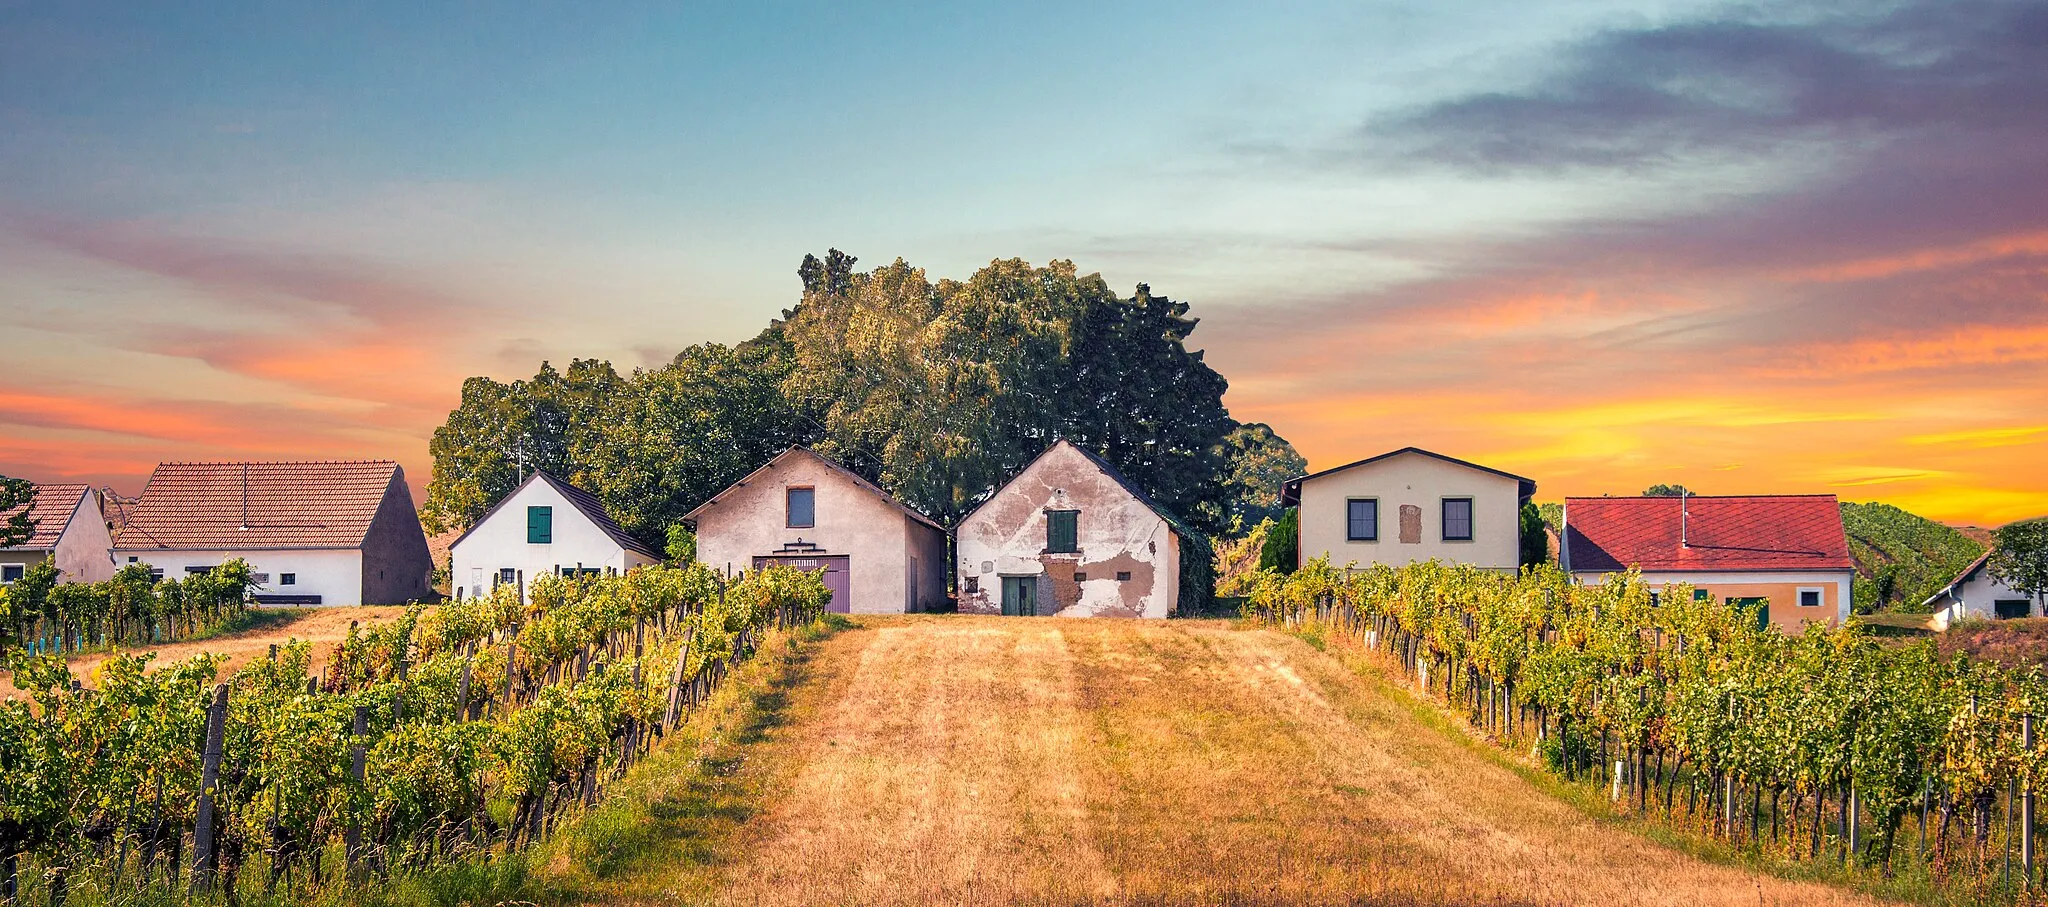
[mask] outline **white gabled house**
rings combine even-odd
[[[1997,619],[2023,618],[2042,615],[2045,611],[2034,598],[2012,589],[1999,580],[1987,566],[1993,551],[1986,551],[1952,581],[1925,601],[1922,606],[1933,616],[1932,625],[1935,630],[1944,630],[1964,618]]]
[[[38,484],[27,514],[34,527],[30,537],[17,546],[0,548],[0,586],[20,580],[28,568],[44,561],[54,561],[61,574],[60,582],[98,582],[110,579],[116,569],[111,554],[112,543],[100,492],[84,484]],[[4,522],[22,510],[0,512],[0,522]]]
[[[661,562],[661,555],[625,531],[607,513],[597,497],[545,472],[537,472],[496,504],[481,519],[451,545],[450,586],[456,597],[487,596],[496,585],[520,583],[522,596],[527,582],[543,574],[618,573]]]

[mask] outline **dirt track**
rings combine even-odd
[[[269,645],[296,638],[314,642],[312,655],[314,671],[322,669],[334,645],[345,638],[350,622],[359,621],[367,625],[398,616],[406,610],[401,605],[291,609],[293,620],[283,624],[266,626],[205,640],[144,647],[123,651],[156,653],[153,665],[162,665],[201,654],[214,653],[228,656],[223,675],[258,657],[267,655]],[[95,653],[76,656],[68,660],[73,673],[90,685],[92,673],[107,656]],[[11,699],[25,695],[13,686],[9,672],[0,671],[0,698]]]
[[[1587,818],[1425,719],[1405,693],[1376,678],[1363,678],[1296,639],[1209,623],[944,617],[873,619],[824,643],[769,736],[742,760],[767,804],[708,865],[682,861],[608,887],[607,898],[625,903],[838,904],[1093,903],[1657,904],[1719,905],[1868,903],[1854,894],[1705,863]]]

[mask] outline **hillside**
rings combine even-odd
[[[1858,611],[1893,610],[1913,611],[1985,551],[1985,545],[1953,527],[1916,515],[1889,504],[1843,502],[1841,507],[1851,554],[1859,570],[1854,593]]]

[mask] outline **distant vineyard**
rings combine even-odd
[[[0,589],[0,657],[16,649],[36,654],[73,652],[109,645],[144,645],[174,641],[230,624],[248,606],[248,594],[255,584],[248,564],[236,558],[208,572],[177,579],[157,579],[146,565],[128,565],[100,583],[63,583],[55,563],[47,560],[29,567],[20,580]]]
[[[309,676],[310,646],[294,641],[216,685],[217,660],[203,656],[145,674],[146,657],[119,655],[105,661],[92,688],[82,686],[56,657],[21,654],[12,659],[15,681],[34,701],[0,703],[0,900],[15,904],[26,879],[44,880],[52,907],[83,883],[101,894],[138,889],[178,896],[188,891],[309,894],[366,877],[526,844],[540,838],[568,805],[591,802],[758,646],[769,630],[810,623],[830,597],[817,576],[774,567],[729,581],[700,567],[640,569],[624,576],[535,580],[528,606],[506,585],[493,595],[434,609],[415,608],[395,622],[349,634],[320,676]]]
[[[1915,610],[1983,553],[1985,547],[1951,527],[1883,503],[1844,503],[1841,508],[1852,557],[1859,568],[1853,595],[1860,611],[1891,610]]]
[[[1884,646],[1852,629],[1811,628],[1796,637],[1759,625],[1754,614],[1675,587],[1656,600],[1637,575],[1581,587],[1549,567],[1514,575],[1433,563],[1347,573],[1319,560],[1286,578],[1269,572],[1250,585],[1246,617],[1311,633],[1336,634],[1387,653],[1504,743],[1535,749],[1566,778],[1598,778],[1628,807],[1690,821],[1745,847],[1793,860],[1841,859],[1890,872],[1901,850],[1977,879],[2030,878],[2032,794],[2048,756],[2033,732],[2034,717],[2048,706],[2048,683],[2036,672],[2013,673],[1965,659],[1941,660],[1930,643]]]

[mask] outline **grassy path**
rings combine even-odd
[[[672,817],[669,837],[581,890],[611,903],[831,904],[1094,903],[1322,904],[1866,904],[1840,888],[1781,880],[1699,860],[1582,815],[1425,720],[1405,694],[1351,671],[1297,639],[1215,623],[1030,620],[947,616],[872,619],[819,643],[720,753],[703,757],[714,770],[653,794],[652,815]],[[688,806],[725,805],[700,818]]]

